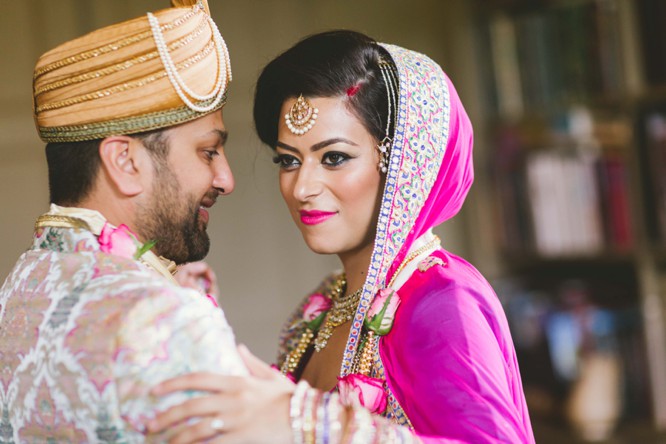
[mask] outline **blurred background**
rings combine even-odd
[[[275,357],[278,330],[295,305],[328,272],[339,267],[336,257],[316,256],[306,248],[277,190],[277,170],[266,147],[261,146],[253,131],[251,108],[255,80],[264,64],[307,34],[334,28],[355,29],[382,40],[425,53],[441,64],[456,86],[475,127],[476,182],[461,214],[437,229],[447,249],[468,259],[492,282],[506,310],[519,358],[524,385],[538,443],[609,442],[666,443],[666,338],[664,307],[666,286],[666,0],[338,0],[209,0],[213,15],[230,49],[234,78],[223,117],[231,135],[226,151],[237,179],[236,192],[218,202],[211,212],[212,251],[208,258],[220,280],[223,307],[239,341],[270,363]],[[49,207],[44,149],[33,126],[31,107],[31,75],[37,56],[54,46],[99,27],[167,6],[168,0],[0,0],[0,209],[0,278],[4,279],[18,256],[29,246],[34,220]]]

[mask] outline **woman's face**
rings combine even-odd
[[[311,105],[319,110],[318,117],[313,127],[303,135],[296,135],[289,130],[283,119],[297,99],[293,98],[285,101],[282,107],[278,131],[277,154],[275,162],[280,166],[280,189],[292,216],[310,249],[321,254],[351,254],[371,247],[374,237],[380,201],[380,188],[383,181],[378,169],[379,156],[375,148],[377,141],[354,115],[349,112],[341,98],[308,98]]]

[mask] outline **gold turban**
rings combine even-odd
[[[33,82],[35,120],[41,139],[47,142],[62,142],[92,140],[119,134],[130,134],[167,127],[192,120],[221,108],[226,100],[226,89],[232,77],[227,47],[210,15],[205,0],[172,0],[173,7],[94,31],[57,47],[41,56],[35,68]]]

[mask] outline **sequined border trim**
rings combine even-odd
[[[438,76],[436,80],[442,91],[440,121],[433,122],[443,131],[436,136],[441,137],[441,146],[430,146],[431,151],[440,150],[433,153],[438,157],[431,162],[436,164],[438,170],[431,173],[432,179],[423,189],[423,195],[416,197],[425,202],[435,180],[448,139],[449,128],[450,101],[448,87],[443,71],[427,56],[397,46],[382,44],[390,53],[398,69],[400,83],[399,100],[399,110],[385,189],[384,189],[371,261],[358,309],[353,321],[344,351],[340,375],[345,376],[351,371],[358,346],[364,318],[377,290],[382,286],[391,263],[404,243],[406,237],[419,214],[411,214],[411,220],[401,221],[401,232],[389,234],[390,223],[395,203],[401,199],[403,204],[408,200],[415,200],[411,195],[409,199],[398,194],[400,164],[405,162],[406,151],[411,149],[412,137],[417,138],[415,133],[406,133],[408,111],[407,91],[410,71],[422,69],[420,65],[434,66],[433,73]],[[420,161],[427,163],[424,158],[417,153],[414,160],[417,165]],[[426,88],[432,96],[435,92],[432,88]],[[425,79],[417,79],[423,83],[429,80]],[[408,122],[412,125],[417,125],[417,122]],[[419,110],[417,117],[422,117]],[[423,148],[416,146],[416,150]]]
[[[379,350],[382,338],[380,336],[379,340],[375,341],[372,352],[373,360],[373,367],[371,373],[371,377],[380,379],[386,381],[384,390],[387,395],[387,408],[383,416],[397,424],[408,427],[413,431],[414,428],[411,422],[388,385],[386,374]]]
[[[126,135],[168,127],[187,122],[211,113],[222,108],[226,102],[226,94],[218,106],[206,113],[195,112],[185,106],[170,110],[146,114],[139,116],[123,118],[104,122],[79,125],[54,127],[39,127],[40,138],[46,142],[74,142],[98,139],[119,134]],[[207,100],[200,105],[205,106],[214,99]]]

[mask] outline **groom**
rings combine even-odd
[[[0,442],[64,441],[89,442],[134,442],[143,440],[144,424],[156,412],[194,395],[185,393],[157,400],[147,391],[161,380],[191,371],[212,371],[238,375],[246,372],[223,312],[198,292],[179,286],[173,276],[177,264],[201,260],[209,251],[208,212],[219,196],[231,193],[235,183],[224,153],[227,132],[221,115],[231,74],[226,46],[203,1],[173,0],[178,6],[104,28],[63,44],[41,56],[36,66],[33,80],[35,123],[46,148],[52,206],[48,212],[37,219],[32,245],[18,260],[0,291]]]

